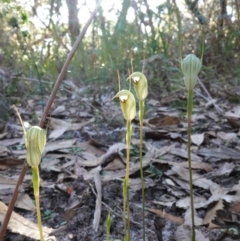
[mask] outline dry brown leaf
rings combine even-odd
[[[65,131],[70,130],[78,130],[85,126],[94,121],[94,118],[92,118],[89,120],[85,122],[79,123],[72,123],[65,121],[53,118],[50,118],[50,125],[54,130],[50,133],[49,138],[51,139],[55,139],[61,136]]]
[[[236,133],[232,133],[218,132],[217,135],[218,137],[226,141],[232,140],[237,138],[237,134]]]
[[[79,165],[87,167],[91,167],[99,165],[106,160],[107,160],[110,162],[116,158],[119,157],[118,152],[120,146],[118,142],[116,145],[111,146],[107,152],[108,153],[105,153],[99,148],[95,146],[92,146],[90,143],[96,144],[96,142],[95,142],[89,141],[91,142],[83,143],[78,143],[77,146],[87,151],[82,151],[79,155],[79,157],[77,161]],[[126,148],[126,145],[124,144],[122,145],[121,143],[121,148]],[[99,155],[102,155],[100,158]]]
[[[175,184],[171,179],[167,178],[166,177],[165,182],[167,185],[175,187],[176,185]]]
[[[72,139],[70,140],[64,140],[52,142],[47,142],[47,143],[45,147],[43,153],[43,157],[45,154],[46,153],[50,151],[53,151],[61,149],[62,153],[63,151],[63,149],[69,148],[73,146],[76,141],[76,139]]]
[[[240,127],[240,122],[239,118],[230,117],[226,117],[227,120],[230,126],[234,129],[239,129]]]
[[[173,148],[175,147],[175,144],[171,145],[164,146],[160,148],[156,148],[155,146],[151,144],[146,142],[145,145],[149,152],[150,150],[153,154],[154,152],[153,156],[154,158],[161,157],[167,153]]]
[[[191,240],[191,230],[189,225],[180,225],[182,226],[178,226],[176,231],[175,232],[175,239],[178,241],[186,241]],[[209,241],[209,238],[206,238],[203,233],[199,230],[196,229],[195,232],[196,232],[195,235],[195,240],[198,241]]]
[[[97,167],[92,169],[89,171],[88,172],[85,168],[81,167],[78,163],[75,163],[75,169],[74,167],[75,174],[79,177],[83,177],[84,180],[92,180],[94,177],[94,172]]]
[[[12,189],[10,188],[14,189],[17,183],[17,180],[14,179],[7,176],[0,175],[0,189]],[[25,186],[24,183],[23,186]]]
[[[3,158],[5,159],[1,159],[0,162],[0,169],[3,170],[10,168],[14,168],[18,166],[23,164],[25,162],[22,160],[17,159]]]
[[[115,159],[117,153],[118,155],[118,157],[121,151],[126,149],[126,144],[124,143],[115,143],[114,145],[110,146],[106,153],[102,155],[99,159],[100,163],[102,164],[108,161],[110,157],[110,161],[111,160],[113,156]],[[125,162],[124,158],[123,156],[123,161]]]
[[[141,178],[129,178],[130,188],[131,189],[134,191],[136,191],[140,190],[142,186],[141,185]],[[144,178],[144,187],[146,188],[151,187],[156,185],[156,182],[154,181],[150,178]]]
[[[210,158],[217,158],[213,160],[216,162],[216,161],[220,161],[224,159],[235,158],[239,158],[240,154],[240,151],[238,154],[237,152],[232,150],[232,151],[220,148],[216,148],[212,149],[202,148],[202,149],[198,151],[198,154],[205,157]]]
[[[209,172],[213,170],[212,166],[210,164],[203,162],[198,162],[192,161],[191,164],[192,169],[196,169],[203,170],[207,172]],[[181,167],[188,168],[188,163],[187,161],[181,162],[177,162],[162,160],[156,159],[152,159],[153,162],[159,163],[163,163],[175,166],[179,166]]]
[[[156,106],[160,103],[158,100],[153,99],[149,99],[147,102],[149,105]]]
[[[123,162],[120,158],[117,157],[113,159],[107,166],[102,169],[104,170],[113,171],[117,170],[121,170],[125,168],[125,164]]]
[[[205,236],[202,232],[201,230],[196,230],[196,235],[195,239],[196,237],[196,241],[210,241],[208,237],[205,237]]]
[[[65,208],[65,211],[63,219],[67,221],[72,220],[72,218],[76,215],[79,210],[79,208],[81,204],[81,200],[77,200],[79,199],[75,200],[74,200],[72,204],[71,202],[71,205]]]
[[[209,190],[210,188],[214,189],[218,189],[219,187],[219,185],[210,180],[203,177],[199,174],[193,171],[192,173],[193,179],[193,185]],[[189,171],[186,169],[182,167],[178,166],[172,166],[172,168],[166,172],[165,173],[166,175],[173,176],[175,175],[186,182],[189,182]],[[179,180],[177,182],[179,185]],[[188,187],[187,190],[189,189]],[[174,178],[173,179],[174,181]]]
[[[76,146],[81,148],[85,151],[93,154],[98,157],[104,154],[105,152],[101,149],[99,147],[95,147],[93,144],[92,146],[90,141],[87,142],[78,142],[77,141]]]
[[[22,140],[22,138],[15,138],[11,139],[7,139],[0,141],[0,145],[5,146],[9,146],[17,144],[21,142]]]
[[[223,164],[219,166],[219,168],[215,170],[211,173],[213,177],[214,176],[215,177],[224,175],[226,176],[230,174],[233,170],[235,168],[235,164],[234,163],[227,162],[223,163]]]
[[[9,151],[6,146],[0,145],[0,156],[3,157],[7,156],[9,152]]]
[[[39,235],[38,225],[26,219],[13,211],[9,222],[8,224],[8,228],[11,232],[23,235],[30,238],[35,239],[40,236]],[[0,200],[0,222],[2,223],[6,213],[8,207],[3,203]],[[43,235],[45,239],[47,239],[52,231],[53,231],[53,229],[43,226]]]
[[[177,207],[185,209],[189,209],[190,207],[190,198],[189,196],[184,198],[183,198],[177,201],[176,204]],[[207,201],[205,197],[194,196],[194,208],[198,209],[199,208],[205,207],[206,205],[205,206],[206,201]]]
[[[232,213],[240,214],[240,202],[236,203],[232,205],[231,206],[229,209],[229,211],[234,212]]]
[[[35,204],[34,206],[33,201],[28,194],[20,193],[19,192],[17,200],[15,204],[15,207],[26,210],[31,211],[35,211],[36,209]]]
[[[88,142],[88,144],[97,148],[106,147],[107,147],[109,146],[104,143],[101,143],[93,138],[91,136]]]
[[[51,159],[46,161],[42,161],[40,165],[41,165],[41,169],[47,171],[55,170],[56,167],[60,168],[59,167],[60,160],[58,159],[53,158]]]
[[[62,134],[68,130],[68,127],[66,126],[58,126],[60,127],[55,127],[57,128],[52,131],[51,132],[49,136],[50,139],[56,139],[62,135]]]
[[[215,201],[217,201],[221,199],[224,200],[229,203],[236,202],[240,201],[240,195],[239,190],[231,189],[227,189],[219,186],[218,188],[210,188],[210,190],[212,194],[212,196],[208,199],[207,204],[209,204]],[[231,191],[235,191],[237,192],[233,195],[227,194]]]
[[[166,194],[164,194],[160,196],[157,201],[153,200],[152,203],[159,204],[164,206],[168,206],[170,207],[176,202],[177,198],[173,196]]]
[[[220,120],[218,115],[214,112],[210,111],[212,112],[208,112],[208,116],[213,120],[216,122],[218,122]]]
[[[59,106],[55,109],[53,110],[51,114],[54,115],[61,114],[59,113],[64,113],[66,109],[65,106],[61,105],[62,106]]]
[[[199,120],[205,120],[206,118],[204,114],[203,114],[195,113],[197,114],[192,114],[192,123],[194,123],[198,121]]]
[[[191,135],[191,139],[192,143],[198,146],[199,146],[203,143],[204,139],[204,133],[200,133],[202,134],[195,134]]]
[[[235,191],[239,192],[240,188],[240,181],[239,179],[238,184],[236,184],[229,190],[234,191]]]
[[[186,159],[188,158],[188,155],[187,150],[180,148],[172,148],[170,151],[170,153],[174,155],[179,156]],[[202,161],[202,158],[197,155],[193,153],[191,153],[191,157],[192,161]]]
[[[180,225],[182,226],[178,226],[175,232],[175,239],[179,241],[184,241],[191,240],[191,232],[190,227],[185,225]]]
[[[80,158],[77,159],[77,162],[79,166],[86,167],[95,167],[101,164],[101,160],[99,160],[99,159],[95,157],[94,159],[87,160]]]
[[[226,118],[227,117],[240,118],[240,107],[238,106],[236,107],[235,107],[231,110],[225,113]]]
[[[155,128],[163,126],[175,125],[179,125],[181,121],[179,117],[175,116],[159,116],[157,117],[156,117],[149,119],[145,121],[150,127],[155,129]]]
[[[103,181],[115,180],[116,179],[121,178],[125,176],[125,169],[123,170],[113,171],[109,171],[105,172],[103,177],[102,178]],[[147,166],[148,166],[151,161],[151,160],[153,153],[151,152],[147,152],[143,158],[143,168]],[[139,172],[140,167],[139,163],[131,163],[130,161],[130,175],[136,173],[138,170]]]
[[[177,177],[174,177],[173,179],[177,185],[181,187],[182,190],[189,191],[189,182],[181,179]]]
[[[81,156],[83,160],[85,160],[90,161],[88,160],[93,160],[97,159],[96,155],[93,154],[95,153],[91,153],[87,151],[81,151],[79,154],[80,158]],[[84,163],[83,164],[84,166]]]
[[[184,219],[180,217],[175,216],[171,214],[166,213],[166,212],[159,209],[155,209],[149,208],[146,210],[152,213],[154,213],[162,218],[164,218],[174,222],[178,224],[182,224],[184,223]]]
[[[217,210],[220,210],[224,208],[223,200],[219,200],[216,204],[207,211],[203,220],[203,224],[206,225],[208,224],[210,229],[211,228],[216,227],[216,225],[211,222],[216,218],[216,214]]]
[[[6,131],[2,132],[4,133],[0,133],[0,139],[1,139],[8,135],[8,132]]]
[[[184,217],[184,225],[188,225],[191,226],[192,222],[192,213],[190,207],[186,210]],[[195,210],[194,211],[194,220],[195,226],[200,226],[202,225],[202,221],[204,221],[200,218],[199,218]],[[196,208],[195,205],[194,208]]]
[[[175,196],[175,197],[182,198],[186,196],[186,194],[185,190],[182,190],[177,187],[176,188],[174,187],[167,186],[167,189],[168,193],[169,193]]]

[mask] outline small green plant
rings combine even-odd
[[[40,182],[39,169],[38,167],[41,161],[41,159],[42,153],[46,143],[46,130],[43,129],[37,126],[33,126],[26,132],[25,139],[25,143],[27,150],[27,161],[30,166],[31,166],[32,170],[32,179],[36,204],[37,217],[38,221],[38,225],[40,236],[40,240],[43,241],[43,235],[41,217],[40,207],[39,192]]]
[[[202,64],[200,59],[198,58],[193,54],[190,54],[184,58],[181,63],[181,68],[184,75],[184,82],[188,92],[187,112],[188,128],[188,156],[189,178],[190,191],[191,207],[192,229],[192,236],[191,241],[195,241],[195,232],[194,211],[194,206],[193,185],[192,175],[191,162],[191,122],[193,103],[193,90],[196,84],[197,80],[197,76],[201,68]]]
[[[141,179],[142,199],[142,213],[143,231],[143,241],[145,241],[145,202],[144,183],[144,178],[143,169],[142,156],[143,136],[143,122],[144,112],[145,100],[148,94],[148,83],[147,79],[143,73],[139,72],[134,72],[134,73],[130,75],[128,79],[132,80],[134,84],[134,89],[139,100],[139,114],[140,134],[140,145],[139,149],[140,153],[140,171]]]
[[[32,178],[34,193],[36,205],[37,216],[39,233],[40,235],[40,241],[44,241],[41,218],[40,208],[39,193],[40,182],[39,169],[38,167],[41,161],[41,158],[43,150],[46,144],[46,130],[43,129],[38,126],[32,126],[27,132],[25,129],[20,116],[18,112],[17,113],[19,118],[22,125],[23,131],[24,131],[25,143],[27,151],[27,161],[28,165],[30,165],[32,169]]]
[[[110,241],[109,237],[110,239],[110,232],[112,223],[112,219],[110,211],[109,211],[105,225],[106,229],[106,241]]]
[[[124,117],[127,123],[126,144],[127,155],[126,158],[126,172],[124,180],[123,189],[123,206],[124,234],[124,241],[130,241],[130,220],[129,189],[129,181],[130,159],[130,148],[131,142],[132,126],[131,121],[135,118],[136,114],[136,102],[134,97],[132,93],[128,90],[121,90],[112,98],[119,98],[122,111]],[[126,213],[127,215],[127,220],[126,217]]]

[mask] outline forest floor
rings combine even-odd
[[[54,103],[54,108],[49,116],[48,131],[48,139],[41,165],[41,211],[46,240],[75,241],[106,241],[106,221],[109,213],[112,218],[110,240],[123,240],[124,233],[122,213],[123,201],[123,180],[125,173],[125,156],[126,152],[125,141],[125,125],[118,102],[110,100],[116,93],[105,88],[96,96],[70,83],[67,96],[59,93]],[[192,122],[192,160],[195,213],[195,221],[198,241],[240,240],[240,161],[240,107],[238,101],[233,102],[234,96],[238,99],[238,89],[231,90],[231,101],[226,88],[214,94],[209,90],[209,95],[197,85],[196,89]],[[157,95],[151,94],[147,100],[144,127],[143,159],[145,182],[145,207],[146,241],[175,241],[190,240],[190,228],[191,224],[187,151],[186,92],[181,90],[170,94],[161,92]],[[21,124],[13,113],[6,126],[6,130],[0,136],[0,178],[0,195],[1,205],[8,205],[26,155]],[[21,188],[15,210],[13,219],[5,238],[6,241],[37,240],[38,234],[36,223],[36,216],[31,178],[31,170],[28,170]],[[130,207],[131,241],[142,241],[142,205],[139,158],[139,130],[137,117],[133,124],[130,173]],[[22,101],[17,107],[24,121],[31,124],[37,124],[42,114],[42,103],[46,103],[47,97],[35,96]],[[1,223],[5,212],[1,211]]]

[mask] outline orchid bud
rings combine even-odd
[[[134,84],[134,88],[137,96],[139,100],[145,100],[148,94],[148,82],[144,74],[140,72],[135,72],[129,76],[128,79],[132,79]]]
[[[41,161],[41,158],[43,150],[46,144],[46,130],[43,129],[38,126],[32,126],[26,133],[25,146],[26,144],[27,152],[27,162],[30,166],[35,167],[39,165]]]
[[[184,75],[184,80],[187,90],[191,90],[195,87],[197,80],[197,76],[201,68],[202,64],[200,59],[193,54],[189,54],[189,55],[185,57],[182,61],[181,66],[182,71]]]
[[[128,121],[132,121],[135,118],[136,114],[136,102],[134,97],[132,93],[128,90],[120,90],[113,98],[113,99],[117,97],[118,97],[120,101],[120,105],[123,113],[124,118]]]

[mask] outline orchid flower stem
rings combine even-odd
[[[37,216],[38,221],[38,225],[40,236],[40,241],[44,241],[43,234],[41,218],[40,206],[39,195],[39,190],[40,182],[39,171],[38,166],[34,166],[36,167],[32,167],[32,177],[34,192],[36,204]]]
[[[126,208],[127,204],[127,193],[128,191],[126,183],[126,177],[125,175],[123,186],[123,213],[124,229],[124,241],[125,241],[126,236],[127,232],[127,225],[126,212],[127,206]]]
[[[126,171],[124,183],[124,214],[125,232],[124,241],[130,241],[130,213],[129,194],[129,179],[130,161],[130,148],[131,142],[132,126],[130,121],[127,121],[127,125],[126,142],[127,151],[126,164]],[[127,213],[127,222],[126,219],[126,211]]]
[[[190,194],[191,206],[191,210],[192,228],[192,236],[191,241],[195,241],[195,231],[194,212],[194,205],[193,186],[192,170],[191,165],[191,125],[192,109],[193,103],[192,105],[193,99],[193,90],[189,90],[188,93],[187,113],[188,125],[188,160],[189,176]]]
[[[145,241],[145,196],[144,189],[145,189],[144,185],[144,181],[143,164],[142,157],[143,135],[143,126],[144,108],[144,102],[145,101],[141,100],[139,102],[139,112],[140,130],[140,145],[139,149],[140,153],[140,170],[141,180],[142,198],[142,216],[143,234],[143,241]]]

